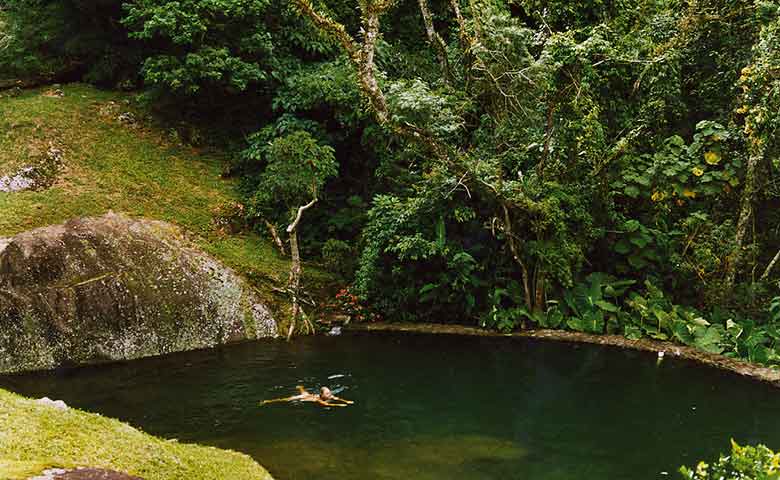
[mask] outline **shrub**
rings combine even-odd
[[[709,464],[702,461],[694,468],[681,467],[680,472],[684,478],[692,480],[775,480],[780,479],[780,453],[775,453],[763,445],[754,446],[741,446],[732,440],[732,451],[730,455],[721,455],[718,460]]]
[[[354,273],[355,265],[355,251],[347,242],[340,240],[331,238],[326,241],[322,248],[322,257],[325,264],[329,270],[336,272],[345,277],[349,276]]]

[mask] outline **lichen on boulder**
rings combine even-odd
[[[268,308],[260,302],[249,285],[231,270],[195,247],[178,228],[163,222],[133,219],[110,213],[102,217],[74,219],[64,224],[36,229],[8,239],[0,239],[0,372],[15,372],[106,361],[131,359],[193,349],[205,348],[236,341],[276,336],[276,324]]]

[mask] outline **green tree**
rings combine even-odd
[[[265,168],[258,181],[252,204],[254,213],[264,218],[269,224],[278,223],[287,223],[285,231],[289,238],[292,263],[287,287],[292,297],[292,310],[287,336],[288,340],[293,334],[299,318],[303,318],[303,325],[313,334],[313,329],[300,305],[300,287],[302,268],[299,244],[299,230],[304,213],[319,201],[322,189],[327,179],[336,175],[338,168],[332,147],[321,144],[306,131],[297,131],[277,138],[267,145],[251,145],[244,155],[266,162]],[[273,227],[274,236],[278,238]]]

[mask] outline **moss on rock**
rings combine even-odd
[[[214,346],[236,341],[276,335],[276,324],[269,311],[256,297],[251,288],[231,270],[193,246],[175,226],[162,222],[133,219],[110,213],[101,217],[74,219],[64,224],[32,230],[0,242],[0,373],[51,368],[62,365],[129,359]]]

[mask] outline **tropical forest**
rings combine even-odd
[[[0,480],[377,480],[599,479],[780,480],[780,0],[0,0]]]

